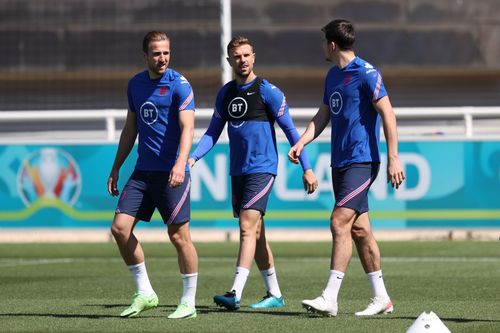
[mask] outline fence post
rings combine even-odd
[[[106,117],[106,122],[107,140],[110,141],[114,141],[115,139],[116,126],[115,117],[109,114]]]
[[[466,112],[464,113],[465,131],[465,135],[467,138],[471,138],[473,135],[473,117],[471,113],[470,112]]]

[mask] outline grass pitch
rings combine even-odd
[[[301,307],[301,299],[317,297],[325,286],[329,272],[329,258],[331,245],[327,243],[272,243],[280,285],[286,300],[285,308],[266,310],[253,310],[247,306],[265,295],[265,289],[257,268],[253,267],[242,298],[242,308],[236,312],[228,312],[215,307],[212,301],[213,295],[225,292],[232,284],[238,243],[196,243],[200,260],[197,300],[198,318],[186,320],[168,320],[166,316],[175,309],[180,296],[182,285],[177,266],[175,251],[170,244],[143,244],[150,279],[160,299],[160,306],[134,319],[121,319],[118,314],[128,306],[135,288],[127,268],[122,262],[115,244],[0,244],[0,332],[256,332],[357,332],[382,333],[405,332],[422,312],[434,311],[452,332],[500,332],[500,244],[496,242],[380,242],[385,282],[395,306],[395,314],[358,319],[353,313],[365,308],[369,301],[370,289],[358,259],[351,260],[339,297],[339,315],[333,318],[325,318],[306,313]]]

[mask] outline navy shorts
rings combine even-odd
[[[254,174],[251,174],[239,176],[231,176],[232,192],[232,199],[233,213],[234,217],[238,217],[241,210],[251,209],[260,211],[264,216],[265,214],[268,200],[271,192],[275,177],[275,175],[267,173],[258,173]]]
[[[116,209],[116,213],[124,213],[144,221],[150,221],[156,207],[157,208],[165,224],[178,224],[190,221],[190,174],[186,172],[183,184],[175,188],[169,187],[168,182],[170,172],[150,172],[135,170],[130,177],[122,192]]]
[[[332,168],[332,180],[336,205],[336,207],[344,207],[353,209],[358,213],[363,213],[369,211],[368,200],[368,192],[371,185],[378,175],[380,163],[357,163],[341,168]]]

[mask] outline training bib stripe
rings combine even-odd
[[[368,180],[359,187],[342,199],[337,205],[338,206],[342,206],[346,204],[346,203],[364,190],[370,185],[371,179],[370,177]]]
[[[179,202],[172,213],[168,221],[167,220],[167,225],[170,225],[174,220],[178,214],[180,210],[184,204],[187,198],[190,188],[191,179],[189,179],[185,190]]]
[[[246,209],[250,207],[267,193],[270,189],[274,181],[274,177],[272,177],[264,189],[260,192],[247,203],[243,208]]]
[[[180,105],[179,111],[183,111],[190,103],[193,99],[194,95],[192,89],[189,95],[181,106]]]

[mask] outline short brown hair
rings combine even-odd
[[[337,19],[330,22],[321,29],[325,35],[328,42],[333,42],[338,45],[341,50],[352,50],[355,40],[355,32],[354,27],[350,21],[343,19]]]
[[[163,41],[161,40],[171,41],[165,32],[155,31],[150,31],[144,36],[143,41],[142,48],[144,53],[148,53],[149,46],[150,42],[155,41]]]
[[[230,51],[234,48],[238,47],[242,45],[250,45],[252,49],[252,53],[253,51],[253,46],[249,39],[245,37],[241,36],[235,36],[237,37],[233,37],[227,46],[227,53],[229,56]]]

